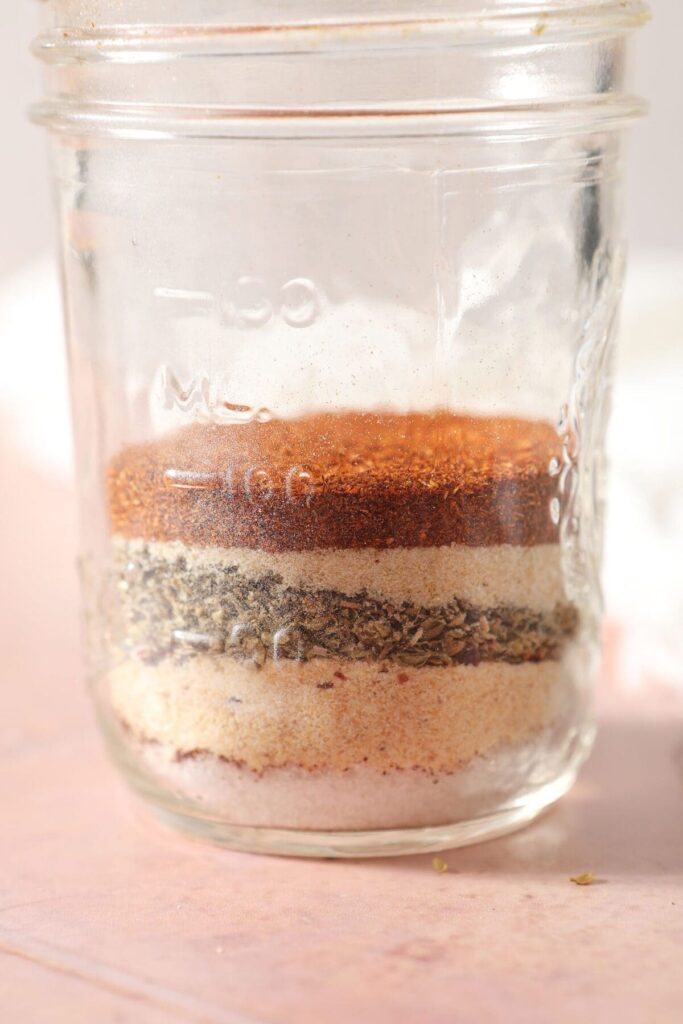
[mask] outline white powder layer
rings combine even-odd
[[[136,743],[135,755],[158,782],[195,806],[198,811],[233,825],[310,830],[359,830],[439,826],[467,820],[502,805],[528,781],[530,763],[543,763],[547,770],[539,775],[537,782],[551,781],[562,773],[570,750],[563,749],[560,757],[552,755],[552,735],[518,748],[498,748],[492,756],[475,760],[457,773],[431,775],[415,770],[394,770],[383,772],[362,766],[344,772],[330,771],[310,772],[294,768],[272,769],[261,775],[206,754],[177,760],[173,749],[154,743]]]
[[[362,764],[378,770],[418,768],[433,773],[456,771],[476,757],[500,745],[521,745],[563,714],[573,693],[574,679],[567,665],[560,662],[515,665],[488,661],[475,666],[406,668],[377,662],[316,659],[309,662],[268,662],[258,671],[232,659],[205,654],[180,662],[167,659],[154,666],[131,659],[120,664],[109,673],[110,702],[116,715],[138,739],[154,740],[180,755],[211,753],[255,772],[284,767],[347,770]]]
[[[270,573],[282,576],[284,586],[334,590],[348,595],[363,592],[399,603],[406,601],[424,607],[441,606],[457,598],[484,609],[505,605],[548,611],[566,599],[559,545],[470,547],[463,545],[419,548],[375,549],[321,549],[309,551],[273,553],[249,549],[187,546],[181,542],[152,542],[115,537],[113,543],[119,550],[135,552],[146,546],[154,557],[171,562],[182,555],[189,568],[234,567],[247,577],[256,579]]]

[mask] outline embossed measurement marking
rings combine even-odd
[[[324,306],[324,292],[308,277],[292,278],[280,286],[274,285],[257,276],[245,275],[236,279],[234,283],[218,294],[207,290],[165,286],[156,287],[153,293],[156,298],[194,307],[212,315],[223,325],[252,329],[262,327],[277,318],[292,328],[305,328],[316,322],[321,314]]]
[[[241,492],[251,503],[267,503],[273,500],[277,491],[283,492],[288,503],[309,506],[318,489],[315,472],[312,468],[295,465],[276,477],[266,468],[259,466],[251,466],[236,474],[231,466],[224,473],[216,472],[206,472],[175,468],[167,468],[163,474],[164,487],[183,490],[215,491],[221,490],[231,497]]]
[[[269,409],[263,406],[251,406],[226,400],[220,390],[219,382],[204,375],[193,376],[188,380],[181,380],[176,372],[166,364],[162,364],[156,372],[152,393],[159,402],[162,409],[168,411],[178,409],[184,412],[201,410],[209,414],[216,422],[245,423],[253,421],[265,422],[273,417]]]
[[[166,469],[163,476],[165,487],[190,490],[217,490],[221,488],[224,482],[220,474],[175,469]]]
[[[194,303],[212,306],[215,300],[211,292],[177,288],[156,287],[153,294],[156,298],[165,299],[178,300],[182,302]]]
[[[222,653],[224,646],[224,640],[222,636],[218,634],[211,634],[192,630],[178,629],[174,629],[172,633],[172,637],[175,644],[182,648],[187,648],[191,650],[202,651],[214,653]]]

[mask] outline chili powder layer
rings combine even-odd
[[[126,447],[110,461],[107,481],[111,531],[126,537],[150,540],[178,540],[191,545],[261,549],[272,552],[336,548],[428,547],[455,544],[486,546],[505,544],[527,546],[558,541],[558,528],[550,513],[551,500],[558,497],[557,478],[550,473],[551,461],[560,458],[560,440],[550,423],[515,418],[460,416],[445,412],[430,414],[348,413],[239,424],[194,424],[158,441]]]

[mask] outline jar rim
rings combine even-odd
[[[350,49],[450,47],[534,38],[539,44],[605,32],[612,34],[636,28],[650,20],[650,9],[646,0],[558,0],[543,4],[517,0],[493,7],[479,3],[467,10],[453,9],[453,0],[411,14],[409,10],[374,17],[346,15],[328,18],[257,21],[235,20],[205,23],[195,21],[102,23],[88,22],[52,26],[34,42],[34,53],[49,64],[76,61],[155,61],[171,55],[222,55],[290,53],[311,51],[319,55],[327,50]]]
[[[294,0],[286,6],[275,0],[233,0],[227,25],[223,0],[192,0],[196,24],[177,24],[178,13],[192,6],[184,0],[102,0],[100,23],[85,20],[84,5],[65,0],[49,0],[50,26],[34,46],[46,65],[47,100],[32,109],[35,120],[59,132],[139,138],[348,137],[373,132],[387,136],[420,135],[545,137],[566,132],[619,129],[643,112],[643,105],[628,92],[626,48],[630,32],[649,17],[646,0],[557,0],[542,5],[533,0],[486,0],[484,16],[482,0],[423,0],[424,10],[415,15],[415,0],[378,0],[369,22],[364,0],[331,0],[326,9],[347,14],[364,12],[364,20],[319,21],[319,0]],[[240,19],[272,9],[288,21],[241,24]],[[121,20],[130,14],[127,24],[104,24],[109,8]],[[293,20],[309,10],[316,20]],[[143,21],[156,13],[157,23]]]

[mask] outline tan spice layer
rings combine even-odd
[[[516,746],[526,742],[563,715],[572,702],[572,681],[564,662],[512,665],[494,662],[471,666],[384,669],[368,662],[327,661],[268,663],[258,672],[231,660],[202,654],[184,665],[168,660],[152,667],[132,659],[121,661],[109,674],[110,698],[113,711],[138,740],[153,740],[172,748],[178,758],[208,753],[258,773],[277,766],[344,771],[359,764],[382,771],[417,768],[430,773],[456,772],[471,759],[501,745]]]
[[[550,461],[560,457],[560,442],[551,424],[514,418],[459,416],[448,413],[349,413],[241,424],[194,424],[162,440],[127,447],[112,459],[107,473],[111,531],[132,538],[183,542],[197,546],[240,547],[270,551],[438,546],[447,544],[528,546],[558,541],[558,528],[550,516],[550,501],[557,496],[557,479],[549,472]]]
[[[276,553],[244,548],[224,548],[188,546],[179,541],[162,542],[113,536],[111,548],[113,565],[130,555],[134,561],[147,550],[156,561],[172,564],[182,557],[189,569],[199,572],[231,569],[254,579],[274,574],[281,579],[283,586],[354,593],[360,591],[401,604],[406,600],[426,607],[434,607],[448,603],[455,596],[471,604],[484,607],[523,606],[544,612],[568,600],[562,565],[562,553],[558,544],[542,544],[524,548],[507,545],[476,547],[453,545],[438,547],[372,549],[327,549]]]

